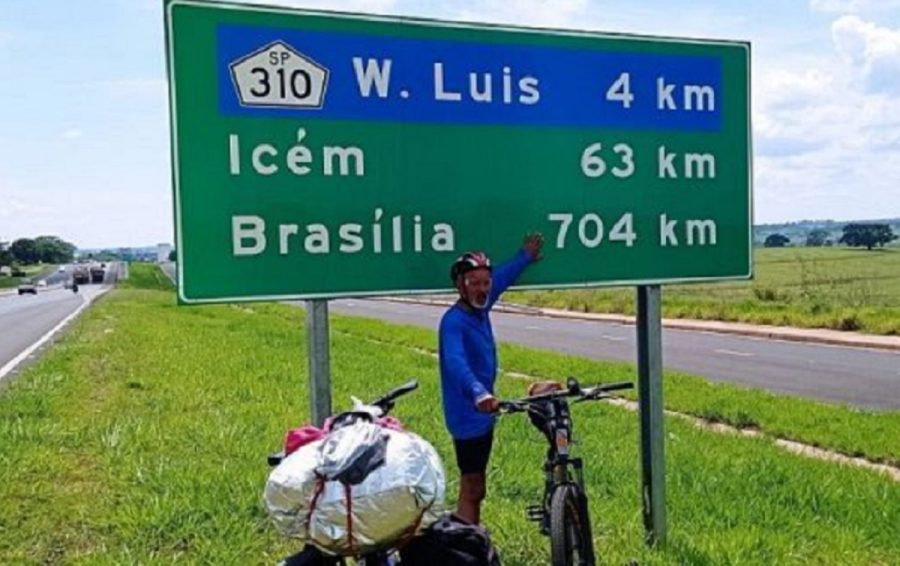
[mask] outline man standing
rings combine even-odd
[[[486,471],[493,440],[494,414],[499,404],[493,393],[497,367],[496,347],[489,317],[489,311],[502,294],[518,277],[530,263],[540,260],[543,243],[543,235],[536,233],[526,236],[523,247],[514,258],[492,270],[489,258],[482,252],[468,252],[459,257],[452,266],[450,276],[459,294],[459,299],[442,317],[439,332],[439,351],[443,406],[446,424],[454,441],[457,463],[461,474],[457,515],[476,525],[480,520],[480,507],[486,493]]]

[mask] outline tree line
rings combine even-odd
[[[863,223],[849,223],[842,228],[842,235],[837,243],[853,247],[866,247],[869,251],[876,247],[882,247],[894,240],[898,239],[898,235],[894,234],[889,224]],[[815,229],[808,233],[805,246],[820,246],[833,245],[833,241],[829,239],[830,234],[827,230]],[[764,247],[784,247],[791,243],[791,239],[782,234],[776,233],[768,235],[764,242]]]
[[[57,263],[67,263],[73,260],[76,249],[75,245],[56,236],[39,236],[35,238],[21,238],[13,241],[7,249],[0,251],[0,266],[9,266],[14,264]]]

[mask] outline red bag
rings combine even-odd
[[[326,418],[323,429],[309,424],[289,430],[286,435],[284,443],[284,455],[286,456],[292,453],[301,447],[322,438],[330,431],[333,417]],[[378,418],[377,423],[381,426],[399,432],[405,432],[403,425],[399,420],[391,416]]]
[[[301,447],[324,437],[326,433],[325,431],[312,425],[306,425],[289,430],[286,435],[284,443],[284,452],[285,456],[289,455]]]

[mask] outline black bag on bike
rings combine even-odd
[[[280,562],[277,566],[334,566],[335,560],[328,557],[318,549],[310,545],[306,545],[302,551],[287,558]]]
[[[411,542],[400,551],[402,566],[501,566],[499,556],[491,541],[488,531],[480,525],[474,525],[454,515],[445,515]]]

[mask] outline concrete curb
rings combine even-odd
[[[900,351],[900,336],[883,336],[823,329],[809,329],[687,319],[662,319],[663,327],[668,329],[740,335],[757,338],[838,346],[896,351]],[[630,325],[635,324],[635,317],[616,314],[582,313],[557,309],[542,308],[500,303],[493,308],[499,312],[553,318],[594,321]],[[384,297],[378,300],[382,300],[447,307],[456,301],[433,298]]]

